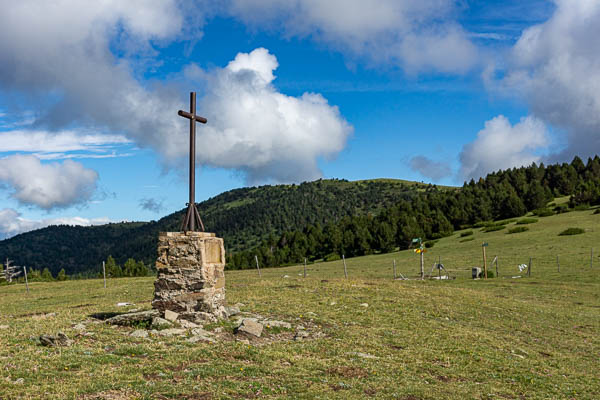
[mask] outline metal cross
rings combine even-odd
[[[189,170],[189,201],[187,211],[182,224],[182,231],[196,231],[197,227],[201,227],[201,231],[204,231],[204,227],[198,211],[195,205],[195,122],[206,123],[208,119],[196,115],[196,92],[190,92],[190,112],[179,110],[177,114],[190,120],[190,147]]]

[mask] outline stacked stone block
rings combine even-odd
[[[215,237],[215,233],[195,232],[167,232],[159,234],[158,255],[156,266],[158,270],[158,277],[155,283],[155,293],[152,306],[163,314],[167,310],[178,313],[180,318],[195,322],[211,320],[225,316],[225,279],[224,275],[225,259],[225,253],[223,239]]]

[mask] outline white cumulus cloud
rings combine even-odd
[[[37,157],[30,155],[13,155],[0,160],[0,183],[9,186],[13,189],[11,196],[24,205],[33,205],[46,210],[57,208],[65,208],[76,204],[80,204],[89,200],[97,187],[98,174],[94,170],[86,168],[80,163],[70,160],[66,160],[61,163],[41,163]]]
[[[38,220],[34,220],[23,218],[20,213],[13,209],[9,208],[0,210],[0,239],[2,239],[14,236],[18,234],[45,227],[52,225],[79,225],[83,226],[98,225],[109,223],[110,221],[107,217],[90,219],[81,217],[61,217]]]
[[[546,125],[539,119],[529,116],[521,119],[518,123],[511,125],[510,121],[502,114],[490,120],[485,122],[484,128],[478,132],[477,137],[474,141],[465,145],[460,154],[461,167],[460,172],[462,178],[466,179],[483,177],[487,174],[497,170],[530,165],[533,162],[540,162],[541,156],[536,154],[536,150],[545,148],[549,143],[549,137]]]
[[[352,129],[340,114],[338,108],[330,105],[322,95],[314,93],[305,93],[299,97],[288,96],[277,91],[271,82],[275,79],[274,72],[278,65],[277,58],[262,47],[249,53],[240,53],[224,68],[201,74],[206,81],[207,94],[201,101],[201,113],[207,116],[209,123],[197,129],[198,141],[207,148],[198,147],[197,156],[199,163],[237,170],[243,172],[250,183],[269,181],[286,182],[316,179],[322,176],[317,164],[320,157],[332,157],[343,149]]]

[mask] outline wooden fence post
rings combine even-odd
[[[24,274],[26,286],[27,293],[29,293],[29,291],[28,280],[26,267],[23,267],[24,271]]]
[[[105,290],[106,288],[106,276],[105,265],[105,261],[103,261],[102,264],[103,275],[104,285]]]
[[[528,276],[529,278],[531,275],[531,269],[532,259],[530,256],[529,260],[528,271],[527,270]]]
[[[306,278],[306,270],[307,258],[304,258],[304,278]]]
[[[496,255],[494,259],[496,274],[496,278],[499,278],[498,267],[498,256]]]
[[[484,273],[484,279],[487,279],[487,266],[486,253],[486,249],[485,251],[486,245],[482,246],[483,254]]]
[[[261,273],[258,260],[257,255],[255,255],[255,259],[257,268],[259,275],[259,277],[261,277]]]

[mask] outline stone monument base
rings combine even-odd
[[[225,259],[225,253],[223,239],[215,237],[215,233],[195,232],[164,232],[159,234],[157,266],[158,276],[154,284],[155,292],[152,307],[160,312],[164,316],[167,310],[176,313],[174,317],[194,322],[200,322],[214,320],[227,317],[225,307],[225,279],[224,275]],[[174,314],[168,313],[172,318]]]

